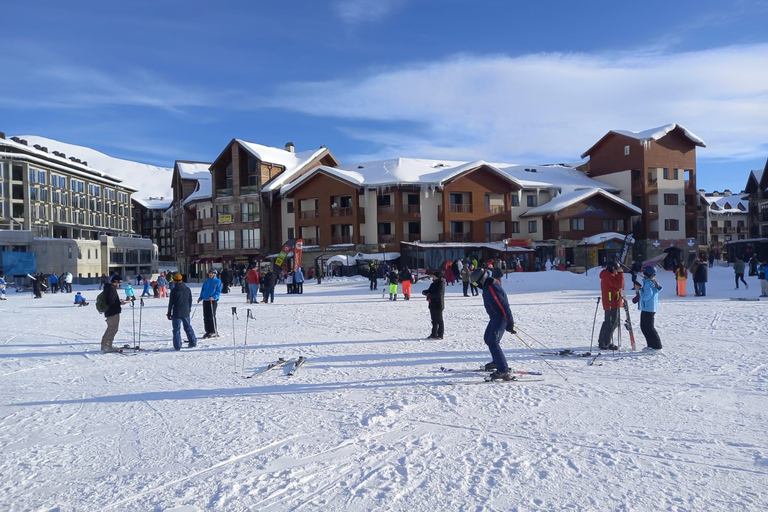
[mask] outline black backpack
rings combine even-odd
[[[106,289],[97,296],[95,305],[98,312],[103,314],[110,308],[106,301]]]

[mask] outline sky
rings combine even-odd
[[[514,2],[506,0],[297,0],[290,2],[181,0],[116,2],[42,0],[32,8],[17,1],[4,6],[5,23],[0,33],[0,130],[9,135],[37,135],[96,149],[112,156],[171,168],[175,160],[213,161],[233,137],[281,148],[290,140],[299,152],[325,146],[343,163],[398,157],[467,160],[532,164],[573,162],[611,129],[639,131],[678,122],[707,142],[707,148],[697,148],[697,185],[707,190],[743,190],[752,169],[764,169],[768,154],[768,0],[727,0],[620,2]]]

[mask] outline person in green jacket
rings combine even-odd
[[[744,284],[746,289],[750,288],[747,283],[744,279],[745,263],[738,257],[736,257],[733,266],[734,271],[735,275],[735,289],[739,290],[739,279]]]

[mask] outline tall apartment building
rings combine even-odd
[[[171,265],[175,266],[176,258],[174,248],[174,233],[173,215],[169,210],[172,204],[172,199],[163,197],[150,197],[143,200],[133,196],[132,202],[133,230],[135,234],[151,239],[158,246],[158,259],[161,264]]]
[[[176,260],[180,272],[193,278],[198,278],[205,275],[206,265],[210,261],[203,261],[202,254],[215,254],[213,208],[211,186],[210,162],[175,161],[172,180],[173,198],[173,234]]]
[[[727,189],[721,193],[717,191],[709,193],[699,189],[698,240],[703,255],[706,247],[706,252],[712,251],[716,259],[720,260],[724,252],[724,244],[735,241],[748,239],[749,235],[749,202],[746,193],[733,194]]]
[[[589,176],[622,189],[621,197],[641,209],[643,213],[633,225],[633,234],[637,241],[635,248],[635,258],[646,259],[666,252],[680,261],[698,253],[697,218],[698,192],[696,185],[696,147],[706,147],[703,140],[682,126],[674,123],[640,132],[618,130],[609,132],[583,154],[582,158],[590,157],[587,168]]]
[[[764,170],[754,170],[750,172],[745,192],[748,196],[750,216],[749,221],[749,238],[768,238],[768,162],[767,160]]]

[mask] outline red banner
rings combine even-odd
[[[302,256],[303,248],[303,237],[296,240],[294,247],[293,271],[296,271],[301,265]]]

